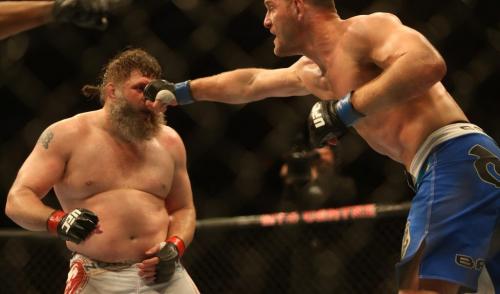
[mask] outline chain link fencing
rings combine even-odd
[[[404,204],[388,210],[386,206],[365,205],[336,209],[325,209],[300,213],[296,212],[202,220],[198,222],[195,238],[183,258],[183,263],[202,293],[373,293],[395,293],[397,288],[394,266],[399,259],[402,234],[408,205]],[[63,293],[70,255],[62,241],[47,235],[22,231],[3,231],[0,235],[0,281],[3,293]]]
[[[273,36],[261,25],[266,11],[262,1],[240,0],[180,0],[168,1],[132,1],[130,6],[110,17],[110,28],[103,32],[85,30],[69,25],[50,24],[0,41],[0,96],[4,98],[0,114],[4,127],[0,135],[0,190],[5,196],[22,163],[28,155],[42,131],[50,124],[78,113],[99,108],[99,102],[84,99],[78,90],[85,84],[95,83],[101,67],[108,59],[127,46],[144,48],[157,57],[164,68],[166,79],[176,82],[245,67],[275,68],[290,65],[296,58],[278,58],[273,55]],[[333,223],[301,223],[277,226],[200,227],[183,260],[202,293],[369,293],[395,293],[394,265],[398,260],[405,217],[395,216],[390,218],[353,220]],[[185,142],[198,217],[242,215],[280,210],[281,179],[279,169],[283,155],[290,150],[295,135],[303,129],[308,113],[316,98],[306,96],[289,99],[270,99],[246,105],[228,105],[202,102],[168,110],[167,117],[170,126],[177,130]],[[498,122],[498,83],[500,75],[500,27],[496,0],[433,1],[389,0],[338,1],[337,6],[342,18],[379,11],[394,13],[406,24],[416,29],[429,39],[447,61],[448,71],[443,83],[470,119],[498,141],[500,130]],[[0,293],[62,293],[70,254],[61,241],[35,234],[21,234],[9,232],[0,236]],[[353,181],[356,191],[348,191],[356,197],[341,200],[334,194],[325,207],[371,202],[390,203],[410,200],[401,166],[373,152],[359,137],[351,133],[344,138],[340,147],[339,182]],[[3,216],[0,228],[12,228],[16,225]]]

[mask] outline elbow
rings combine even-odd
[[[13,203],[11,195],[9,194],[7,198],[6,204],[5,207],[5,215],[11,219],[14,220],[16,213],[16,209],[14,203]]]
[[[447,72],[447,68],[446,64],[444,60],[440,55],[433,64],[433,73],[437,81],[441,81],[443,79]]]
[[[423,75],[428,82],[429,86],[431,86],[441,81],[444,77],[447,71],[446,63],[440,55],[436,55],[431,58],[429,58],[427,62],[425,64],[425,68],[424,73]]]
[[[15,187],[13,187],[9,190],[8,195],[6,200],[5,209],[5,215],[11,219],[12,221],[17,222],[22,211],[24,206],[27,205],[21,200],[20,196],[21,194],[19,188]]]

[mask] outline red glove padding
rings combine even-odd
[[[83,208],[77,208],[68,213],[58,210],[54,211],[49,217],[47,221],[47,229],[50,233],[57,234],[62,239],[66,241],[71,241],[77,244],[81,242],[87,238],[97,226],[99,219],[93,212]]]
[[[167,238],[166,242],[169,243],[169,242],[174,244],[176,247],[180,258],[181,257],[182,257],[184,253],[185,249],[185,244],[183,240],[176,236],[172,236],[168,238]]]

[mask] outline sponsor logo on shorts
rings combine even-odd
[[[485,260],[480,258],[479,258],[475,260],[471,257],[466,255],[460,254],[456,254],[455,259],[455,263],[460,266],[470,269],[475,269],[473,270],[481,271],[485,264]]]
[[[67,294],[75,294],[80,293],[85,286],[88,280],[88,277],[85,272],[84,267],[84,262],[79,259],[72,262],[68,276],[64,293]]]
[[[500,188],[500,159],[492,152],[483,146],[478,144],[476,144],[469,150],[468,154],[477,158],[474,162],[474,167],[480,179],[484,182],[493,185],[497,188]]]

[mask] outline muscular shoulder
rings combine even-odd
[[[399,18],[395,15],[390,13],[381,12],[378,12],[367,15],[364,16],[364,20],[370,22],[384,24],[402,24]]]
[[[166,125],[165,124],[162,128],[158,137],[158,139],[162,147],[166,149],[175,153],[179,153],[183,154],[185,152],[184,149],[184,145],[182,140],[179,134],[172,128]]]
[[[349,49],[355,52],[359,52],[360,56],[369,57],[383,63],[392,58],[401,55],[411,47],[423,42],[423,37],[415,30],[403,24],[396,15],[388,13],[374,13],[369,15],[363,15],[354,17],[348,20],[347,39],[346,43]]]
[[[395,14],[378,12],[367,15],[360,15],[349,19],[350,23],[350,29],[355,31],[359,30],[362,32],[373,31],[377,31],[389,29],[396,27],[400,27],[404,25]]]
[[[381,37],[389,37],[392,32],[402,29],[405,27],[396,15],[388,13],[382,13],[378,12],[373,14],[356,16],[347,20],[347,38],[355,43],[359,42],[362,44],[372,41],[373,39],[377,39]]]
[[[88,134],[91,128],[91,124],[93,115],[89,113],[82,113],[69,118],[61,120],[50,125],[45,129],[38,140],[38,143],[47,150],[50,144],[54,148],[63,152],[68,152],[77,144],[81,143],[82,139]]]

